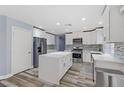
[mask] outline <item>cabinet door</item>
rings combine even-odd
[[[83,44],[90,44],[90,33],[89,32],[87,33],[84,32],[82,35],[83,39]]]
[[[120,7],[118,6],[114,6],[116,7],[112,7],[110,10],[110,41],[113,42],[123,42],[124,41],[123,38],[123,34],[122,36],[123,32],[123,28],[124,28],[122,25],[123,25],[123,13],[120,13]]]
[[[107,42],[124,42],[123,36],[124,32],[123,30],[124,28],[123,23],[124,25],[124,21],[123,17],[124,19],[124,14],[120,12],[120,10],[121,6],[110,6],[112,7],[107,7],[102,17],[102,18],[104,25],[104,30],[103,28],[104,32],[104,41]]]
[[[46,37],[46,32],[44,31],[42,31],[38,29],[34,28],[33,31],[33,37],[47,38]]]
[[[83,44],[87,44],[87,38],[86,33],[82,33],[83,43]]]
[[[110,11],[109,7],[107,7],[101,19],[102,19],[104,28],[103,30],[103,34],[104,42],[109,42],[110,40],[110,26],[109,28],[110,24],[109,26],[110,20],[110,18],[109,20],[110,16],[109,9]]]
[[[84,51],[83,52],[83,61],[86,62],[91,62],[91,56],[90,51],[86,51],[88,50]]]
[[[87,32],[83,33],[83,43],[86,44],[96,44],[97,37],[97,33],[95,32]]]
[[[95,32],[90,32],[90,40],[91,44],[96,44],[97,42],[97,31],[93,31]]]
[[[104,37],[103,30],[98,30],[96,31],[97,35],[96,38],[97,36],[96,43],[99,44],[104,44]]]
[[[72,43],[73,38],[73,34],[66,34],[66,39],[65,37],[66,41],[66,45],[70,45],[74,43]]]

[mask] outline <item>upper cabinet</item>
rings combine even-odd
[[[73,43],[72,42],[73,38],[73,34],[66,34],[65,37],[66,41],[65,39],[66,45],[72,45]]]
[[[77,32],[73,32],[73,34],[66,34],[66,43],[67,45],[72,44],[73,44],[72,40],[73,42],[73,38],[83,38],[83,44],[103,44],[103,35],[102,31],[97,30],[93,32],[85,32],[79,31]]]
[[[109,26],[110,20],[110,16],[109,7],[106,7],[106,8],[103,15],[102,16],[101,20],[103,21],[103,27],[104,25],[103,32],[104,42],[109,42],[110,40],[110,26],[109,28],[110,24]]]
[[[47,44],[50,45],[54,45],[55,43],[55,36],[50,34],[48,34],[44,31],[42,31],[38,29],[35,29],[34,27],[33,32],[33,37],[35,37],[46,38],[47,40]]]
[[[33,37],[37,37],[44,38],[46,37],[46,35],[45,31],[40,31],[42,30],[36,29],[34,27],[33,32]]]
[[[124,35],[124,30],[123,32],[124,28],[124,26],[123,28],[124,24],[123,25],[124,22],[123,17],[124,19],[124,14],[120,12],[120,8],[122,8],[120,6],[116,6],[111,8],[110,9],[110,41],[113,42],[124,42],[124,37],[123,39]]]
[[[124,13],[122,12],[120,12],[120,10],[122,6],[108,6],[105,11],[102,17],[104,24],[104,38],[105,42],[124,42],[124,35],[123,37],[124,31],[123,32],[124,29]]]
[[[104,43],[103,40],[103,32],[99,30],[97,30],[92,32],[88,32],[84,33],[84,31],[82,37],[83,39],[83,43],[86,44],[103,44]]]

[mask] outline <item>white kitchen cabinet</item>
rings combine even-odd
[[[73,43],[72,42],[73,38],[73,34],[66,34],[65,37],[66,41],[66,45],[72,45]]]
[[[124,30],[123,32],[124,26],[124,14],[121,12],[120,11],[121,6],[108,6],[105,11],[102,17],[102,18],[104,25],[104,38],[105,42],[124,42],[124,36],[123,38]]]
[[[96,43],[97,44],[104,44],[104,34],[103,29],[101,30],[96,30],[96,40],[97,38]]]
[[[91,60],[91,52],[87,50],[84,50],[83,53],[83,62],[89,62],[90,64]]]
[[[97,42],[97,35],[96,31],[94,32],[83,32],[82,36],[83,40],[83,44],[96,44]]]
[[[53,52],[55,53],[50,53],[42,55],[40,55],[39,60],[39,79],[46,81],[50,83],[56,84],[59,85],[61,79],[68,70],[72,65],[72,53],[70,52]]]
[[[123,33],[124,28],[123,25],[124,21],[123,23],[124,19],[123,21],[124,15],[124,14],[120,12],[120,7],[118,6],[114,6],[116,7],[112,7],[110,10],[110,41],[113,42],[124,42],[123,34],[124,32]]]
[[[87,34],[82,32],[83,44],[87,44]]]
[[[79,31],[81,32],[77,31],[79,32],[73,32],[73,34],[66,34],[66,44],[68,45],[69,44],[73,44],[72,40],[73,42],[73,38],[83,38],[83,44],[103,44],[103,35],[102,31],[97,30],[93,32],[85,32]]]
[[[72,46],[73,42],[73,39],[76,38],[82,38],[82,31],[76,31],[71,34],[66,34],[66,45],[70,45],[71,44]]]
[[[42,31],[38,29],[34,28],[33,33],[33,37],[37,37],[44,38],[46,37],[46,32],[44,31]]]
[[[101,21],[103,22],[102,26],[104,26],[103,31],[102,29],[103,34],[104,42],[109,42],[110,40],[110,30],[109,27],[110,29],[109,25],[110,27],[109,23],[110,19],[109,21],[110,14],[109,16],[109,9],[110,11],[109,7],[107,7],[103,15],[102,16]]]

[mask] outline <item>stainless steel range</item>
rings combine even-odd
[[[72,53],[73,57],[72,55],[73,59],[73,62],[79,62],[83,62],[83,39],[81,38],[74,38],[73,41],[73,48]],[[76,60],[77,61],[75,61],[75,60]],[[81,61],[79,61],[79,60],[80,60]]]

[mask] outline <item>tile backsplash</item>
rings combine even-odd
[[[50,44],[52,45],[47,45],[47,49],[50,50],[54,50],[55,49],[55,45],[54,45]]]
[[[107,53],[117,57],[120,58],[124,59],[124,43],[122,42],[117,42],[115,43],[108,43],[104,44],[103,49],[104,53]]]
[[[84,50],[95,51],[103,51],[103,45],[101,44],[84,44],[83,47]]]
[[[90,51],[103,51],[103,45],[101,44],[83,44],[83,50]],[[72,50],[73,49],[73,45],[66,45],[66,50]]]

